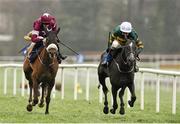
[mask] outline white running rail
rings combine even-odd
[[[156,112],[159,112],[160,110],[160,75],[165,75],[172,76],[173,78],[173,85],[172,104],[172,114],[176,114],[176,91],[177,77],[180,76],[180,72],[174,71],[168,71],[155,69],[145,68],[140,68],[139,74],[140,72],[141,74],[141,97],[140,106],[141,110],[144,110],[144,74],[147,73],[151,73],[157,75],[156,84]],[[92,68],[97,69],[98,65],[96,64],[62,64],[58,67],[62,69],[61,73],[62,77],[61,82],[62,82],[61,87],[61,98],[64,99],[64,69],[67,68],[73,68],[75,69],[74,86],[74,100],[77,100],[77,87],[76,89],[78,78],[78,68],[85,68],[87,69],[86,80],[86,100],[89,100],[89,92],[90,76],[90,71],[88,70]],[[5,68],[4,73],[4,93],[6,96],[7,92],[7,84],[8,72],[7,74],[9,68],[13,68],[14,69],[13,74],[14,79],[13,84],[13,95],[16,95],[16,75],[17,77],[16,69],[18,68],[22,68],[22,64],[0,64],[0,68]],[[24,96],[24,91],[25,93],[24,86],[24,82],[25,80],[24,73],[22,73],[22,86],[21,95]],[[99,101],[101,104],[103,95],[102,90],[100,90]],[[55,86],[52,93],[53,97],[55,97]],[[129,95],[129,93],[127,94]],[[129,96],[127,97],[129,98]]]

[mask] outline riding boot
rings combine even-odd
[[[37,56],[36,52],[37,46],[35,43],[34,46],[31,47],[33,47],[31,52],[29,54],[29,60],[31,64],[33,63]]]
[[[57,44],[58,49],[57,58],[59,63],[61,63],[61,60],[65,60],[67,57],[68,56],[64,56],[61,54],[59,46]]]
[[[107,65],[111,62],[112,58],[113,58],[111,54],[112,50],[113,49],[109,49],[107,53],[107,50],[103,57],[103,60],[101,64],[103,65]]]
[[[59,63],[61,63],[61,60],[65,60],[67,57],[68,56],[64,56],[59,52],[58,51],[57,58]]]
[[[35,44],[31,46],[33,47],[31,53],[29,55],[29,59],[31,64],[34,62],[38,55],[38,49],[43,46],[43,42],[38,42]]]
[[[29,60],[31,64],[33,63],[37,56],[36,52],[34,51],[32,51],[29,56]]]
[[[68,57],[67,56],[63,56],[59,51],[58,58],[59,58],[63,60],[64,60]]]

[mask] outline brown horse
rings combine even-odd
[[[60,27],[59,29],[58,27],[58,31],[51,31],[45,30],[47,36],[45,41],[44,39],[43,44],[45,46],[41,49],[38,55],[38,56],[34,62],[35,63],[30,64],[28,57],[26,57],[23,66],[23,68],[25,75],[26,78],[29,82],[30,93],[29,98],[29,104],[27,105],[27,109],[28,111],[32,111],[34,105],[38,104],[39,88],[41,85],[42,89],[42,94],[40,102],[39,107],[43,107],[44,105],[44,95],[46,92],[46,107],[45,114],[47,114],[49,113],[49,109],[50,97],[52,89],[55,83],[55,78],[57,73],[58,67],[57,55],[58,47],[58,40],[57,35],[59,32]],[[32,89],[33,91],[33,101],[32,98]]]

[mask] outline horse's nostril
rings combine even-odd
[[[56,53],[54,52],[50,52],[49,54],[51,58],[55,57]]]

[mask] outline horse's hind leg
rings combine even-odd
[[[134,81],[133,83],[128,85],[128,87],[131,93],[131,100],[128,101],[128,103],[130,106],[131,107],[135,106],[134,105],[135,100],[136,100],[135,90]]]
[[[113,108],[109,111],[113,114],[115,114],[117,107],[118,109],[117,98],[117,93],[118,89],[116,87],[112,86],[112,90],[113,100]]]
[[[123,86],[120,91],[119,93],[120,103],[120,110],[119,112],[121,115],[125,114],[124,103],[123,97],[124,93],[126,87],[124,86]]]
[[[45,114],[49,114],[49,105],[51,98],[50,99],[52,89],[55,83],[55,79],[52,80],[54,81],[51,81],[48,85],[47,93],[46,100],[46,109]]]
[[[108,114],[109,110],[108,106],[108,102],[107,97],[108,89],[105,83],[105,77],[104,76],[100,76],[99,74],[99,81],[102,86],[103,92],[105,97],[104,106],[103,112],[106,114]]]

